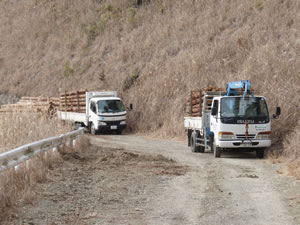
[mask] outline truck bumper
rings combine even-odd
[[[126,125],[101,125],[99,126],[98,127],[98,131],[113,131],[124,130],[126,127]]]
[[[251,141],[249,140],[236,140],[224,141],[216,140],[216,146],[222,148],[263,148],[271,146],[271,140],[265,140],[251,139]]]

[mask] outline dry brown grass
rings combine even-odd
[[[82,136],[82,137],[78,139],[76,146],[74,148],[66,146],[63,148],[61,148],[57,151],[51,151],[42,154],[28,161],[23,163],[16,168],[12,168],[1,173],[0,174],[0,221],[6,217],[13,215],[14,207],[18,204],[32,204],[35,198],[36,194],[34,190],[36,183],[42,183],[47,180],[47,176],[48,170],[52,170],[56,163],[62,163],[62,158],[60,157],[66,153],[75,152],[81,152],[86,150],[89,145],[89,141],[87,137]]]
[[[289,137],[284,140],[284,156],[288,161],[288,174],[297,178],[298,179],[300,179],[300,152],[299,148],[300,144],[300,124],[299,126],[300,121],[299,120],[298,125],[291,133]]]
[[[0,153],[26,144],[46,138],[60,135],[69,132],[72,128],[70,124],[63,123],[59,120],[55,118],[49,117],[43,114],[35,113],[0,113],[0,122],[1,126],[0,131]]]
[[[282,147],[274,147],[273,146],[272,151],[269,152],[268,157],[269,162],[274,163],[272,164],[279,163],[283,163],[284,167],[277,171],[277,172],[281,174],[285,174],[290,176],[294,176],[296,179],[300,179],[300,152],[299,148],[300,144],[300,128],[299,124],[295,126],[295,127],[284,140],[281,146]]]
[[[12,168],[4,172],[0,173],[0,216],[0,221],[9,214],[10,211],[12,211],[14,206],[20,201],[26,204],[31,204],[34,199],[35,195],[33,188],[37,183],[41,183],[45,181],[48,168],[51,168],[51,166],[54,162],[55,159],[56,163],[60,158],[59,153],[52,153],[44,154],[37,157],[27,162],[22,163],[21,165],[16,168]]]
[[[284,153],[285,156],[290,158],[291,160],[295,160],[300,158],[300,149],[299,151],[300,145],[300,121],[299,119],[298,123],[289,135],[288,138],[285,139],[283,143],[284,145],[285,152]]]
[[[74,148],[75,152],[85,152],[90,145],[90,141],[88,137],[87,136],[83,136],[81,137],[80,137],[78,141],[76,143],[75,150]]]
[[[300,45],[298,24],[300,24],[300,0],[259,0],[255,1],[235,0],[231,1],[151,0],[149,4],[139,8],[133,8],[132,0],[86,0],[84,5],[81,0],[38,0],[19,1],[13,0],[0,2],[0,75],[0,91],[20,95],[56,95],[59,89],[75,90],[85,88],[98,90],[102,88],[117,90],[127,103],[133,103],[136,111],[128,118],[133,131],[152,133],[163,136],[183,136],[183,109],[184,97],[189,90],[212,85],[224,87],[226,82],[243,79],[250,79],[257,93],[266,97],[272,114],[277,105],[282,106],[282,115],[279,120],[273,121],[274,141],[275,145],[282,145],[299,126],[300,70]]]
[[[294,161],[293,161],[288,164],[288,173],[290,176],[294,176],[295,177],[299,180],[300,180],[300,161],[299,159]]]
[[[22,200],[25,203],[30,203],[33,201],[35,194],[32,189],[37,182],[44,182],[46,178],[47,170],[52,167],[52,164],[61,158],[59,154],[50,152],[50,153],[43,154],[35,158],[16,167],[0,173],[0,222],[2,217],[5,217],[17,202],[18,200]],[[67,132],[71,130],[71,126],[67,124],[64,124],[56,119],[37,113],[0,113],[0,122],[1,126],[0,131],[0,153],[7,151],[19,146],[50,137],[59,135]]]

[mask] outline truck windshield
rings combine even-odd
[[[221,99],[221,119],[223,123],[245,123],[245,120],[247,120],[251,123],[269,123],[269,118],[268,109],[264,98],[260,97],[230,97]]]
[[[121,100],[101,100],[97,102],[98,106],[98,112],[101,113],[111,113],[124,112],[125,110],[125,108]]]

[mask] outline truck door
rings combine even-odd
[[[219,100],[214,100],[212,106],[211,114],[210,119],[210,124],[211,132],[212,132],[216,135],[217,135],[218,129],[219,117]],[[212,115],[213,108],[215,108],[216,112],[217,112],[216,115]]]
[[[90,122],[94,122],[93,123],[97,130],[98,128],[97,129],[98,123],[98,119],[97,110],[96,103],[92,101],[90,103],[90,111],[89,109],[90,113],[89,118]]]

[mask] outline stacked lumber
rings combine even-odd
[[[60,98],[58,97],[51,97],[50,100],[50,104],[53,104],[51,105],[55,108],[56,112],[59,108],[60,102]]]
[[[186,98],[186,113],[190,115],[191,116],[200,116],[201,108],[203,100],[204,95],[203,94],[201,90],[193,90]]]
[[[65,92],[60,94],[59,103],[59,109],[60,111],[71,112],[85,113],[86,109],[86,94],[87,90],[82,90],[74,92],[69,92],[65,91]]]
[[[224,89],[215,87],[206,87],[208,88],[204,88],[201,90],[195,90],[191,91],[189,95],[186,98],[186,113],[190,116],[202,116],[202,112],[204,99],[205,94],[210,91],[214,91],[216,92],[220,91],[224,91]],[[206,102],[207,106],[211,106],[212,102],[212,100],[209,100]]]
[[[20,101],[15,104],[12,104],[2,105],[0,109],[0,112],[5,112],[9,113],[18,112],[42,113],[53,115],[56,111],[56,109],[52,101],[56,98],[44,97],[29,97],[25,96],[20,99]]]
[[[215,86],[210,86],[208,87],[203,89],[204,92],[209,92],[210,91],[217,92],[221,91],[220,92],[226,91],[222,88],[214,87]]]
[[[87,90],[82,90],[74,92],[67,92],[61,93],[59,97],[33,97],[25,96],[20,99],[20,101],[15,104],[1,105],[0,112],[5,112],[9,113],[16,112],[26,112],[35,113],[39,112],[51,115],[55,114],[57,110],[63,111],[74,112],[79,112],[84,113],[86,109],[86,94]]]
[[[49,97],[45,97],[39,96],[41,97],[34,97],[24,96],[19,100],[18,104],[30,103],[45,102],[49,102],[51,98]]]

